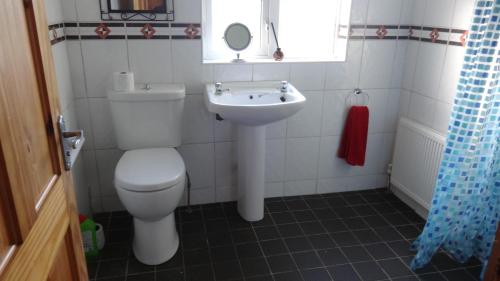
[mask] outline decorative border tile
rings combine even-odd
[[[65,40],[66,40],[64,24],[63,23],[59,23],[57,24],[53,24],[48,26],[49,35],[49,39],[51,43],[51,45],[54,45]]]

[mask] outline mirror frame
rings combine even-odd
[[[239,52],[243,51],[249,47],[252,41],[253,37],[248,27],[245,25],[241,23],[237,22],[231,24],[225,29],[224,36],[223,38],[226,44],[230,49],[234,51]],[[248,34],[249,35],[249,39],[247,44],[242,48],[240,49],[236,49],[232,47],[229,43],[227,39],[227,35],[230,28],[235,26],[239,26],[243,27]]]
[[[160,14],[168,12],[167,11],[167,1],[165,0],[161,1],[164,3],[164,9],[162,10],[126,10],[112,9],[111,6],[111,1],[113,0],[106,0],[108,8],[108,12],[113,13],[156,13]]]

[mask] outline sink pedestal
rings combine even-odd
[[[237,205],[239,214],[247,221],[258,221],[263,219],[264,213],[265,176],[265,126],[252,126],[238,125],[238,201]]]

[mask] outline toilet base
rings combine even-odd
[[[166,262],[175,255],[179,245],[179,237],[176,229],[174,212],[159,221],[145,221],[134,217],[134,230],[133,251],[138,261],[147,265],[157,265]]]

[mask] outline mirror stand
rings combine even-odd
[[[245,60],[240,58],[240,53],[235,54],[237,55],[237,58],[233,59],[232,62],[236,63],[240,63],[245,62]]]

